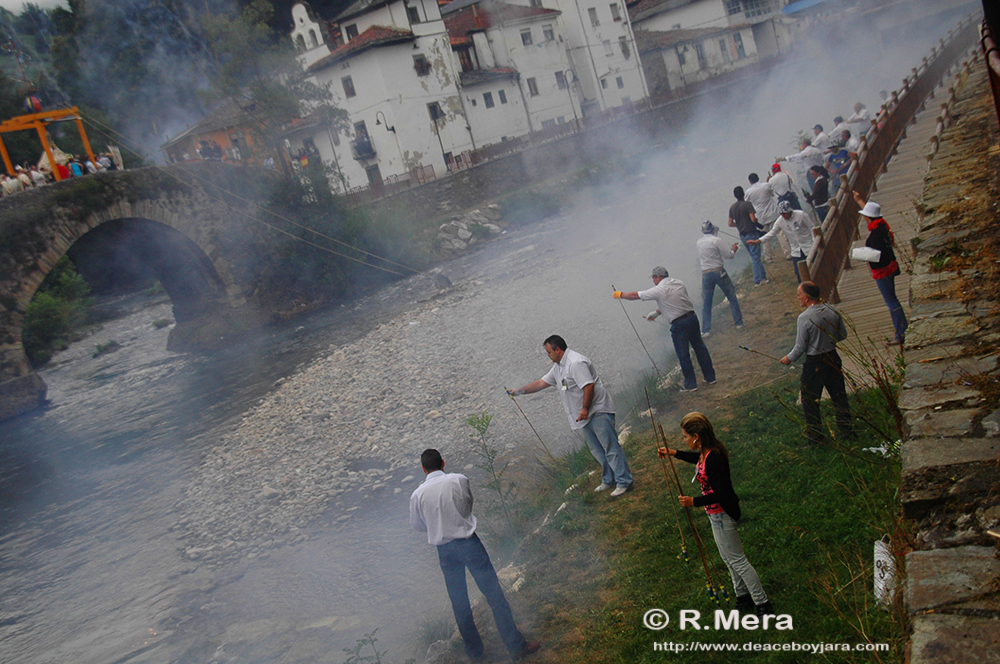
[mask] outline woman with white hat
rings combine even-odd
[[[894,338],[888,345],[895,346],[903,344],[908,323],[903,309],[895,293],[895,277],[901,273],[893,250],[894,238],[892,231],[882,215],[880,205],[873,201],[865,201],[858,192],[854,192],[854,197],[858,205],[862,207],[860,214],[867,220],[869,233],[864,246],[880,251],[878,261],[868,263],[875,282],[890,312],[894,330]]]

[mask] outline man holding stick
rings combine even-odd
[[[801,376],[801,396],[809,444],[819,444],[823,442],[823,434],[819,401],[825,386],[834,404],[838,427],[842,435],[849,438],[853,433],[850,411],[840,357],[836,349],[836,343],[847,338],[846,327],[840,314],[833,307],[820,300],[820,288],[810,280],[799,284],[797,291],[798,304],[806,310],[798,317],[796,342],[792,350],[779,361],[788,366],[804,353],[806,357]]]
[[[602,492],[612,488],[611,497],[619,497],[633,488],[633,478],[624,451],[619,443],[615,423],[615,406],[588,357],[568,348],[564,339],[558,335],[552,335],[544,341],[545,352],[554,365],[546,375],[520,388],[508,391],[510,397],[534,393],[549,387],[558,386],[561,399],[572,429],[582,433],[592,454],[602,468],[602,482],[594,491]]]
[[[661,315],[666,315],[670,322],[671,339],[684,377],[682,392],[697,391],[697,379],[690,356],[690,350],[693,349],[706,382],[711,385],[716,383],[716,375],[709,352],[701,336],[698,319],[684,283],[677,279],[671,279],[666,268],[657,265],[652,272],[653,288],[641,291],[625,292],[615,291],[613,297],[617,299],[632,300],[655,300],[658,305],[657,310],[645,316],[647,320],[654,321]]]

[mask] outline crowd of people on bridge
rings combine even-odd
[[[27,163],[14,167],[14,174],[0,174],[0,195],[7,197],[31,189],[41,187],[56,181],[56,176],[53,171],[45,166],[40,166]],[[65,164],[57,162],[55,166],[61,180],[102,172],[119,170],[120,166],[111,153],[95,154],[94,161],[87,156],[74,155],[69,157]]]

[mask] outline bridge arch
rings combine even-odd
[[[156,250],[165,254],[157,272],[174,305],[176,324],[167,345],[175,351],[217,347],[267,322],[269,314],[252,301],[259,259],[275,244],[262,225],[250,219],[257,197],[270,189],[267,175],[224,164],[205,163],[100,174],[66,181],[0,200],[0,421],[32,409],[45,401],[45,382],[30,366],[21,341],[25,311],[47,274],[78,240],[91,233],[112,233],[127,228],[146,235]]]

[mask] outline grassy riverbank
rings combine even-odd
[[[617,501],[591,491],[599,481],[593,460],[585,448],[560,460],[554,479],[539,500],[551,515],[548,524],[533,535],[514,557],[514,565],[526,565],[526,584],[512,599],[524,628],[545,643],[535,662],[698,662],[729,662],[755,653],[741,649],[783,644],[889,644],[889,652],[827,653],[823,662],[897,662],[904,631],[900,611],[879,608],[873,600],[873,542],[888,532],[904,543],[897,500],[898,460],[863,450],[895,441],[895,424],[884,394],[875,388],[858,389],[850,400],[860,428],[856,440],[830,442],[822,447],[806,447],[798,395],[798,371],[791,372],[772,361],[739,349],[741,343],[779,357],[791,346],[797,309],[790,298],[795,286],[789,265],[772,265],[772,285],[760,289],[742,288],[741,303],[750,326],[738,332],[725,321],[708,341],[721,381],[689,396],[655,388],[650,390],[657,420],[663,424],[671,446],[681,446],[678,424],[684,413],[697,409],[708,414],[731,453],[734,484],[741,497],[744,516],[739,526],[745,549],[778,613],[792,615],[794,630],[725,631],[678,629],[679,610],[700,610],[703,623],[713,623],[716,606],[706,595],[704,570],[685,516],[679,513],[691,560],[680,560],[681,541],[673,511],[677,491],[669,488],[658,456],[640,385],[616,397],[621,418],[628,409],[621,402],[643,400],[624,424],[632,427],[625,446],[636,481],[636,490]],[[704,510],[694,509],[691,516],[702,537],[715,581],[732,595],[732,585],[713,540]],[[655,652],[654,643],[678,644],[736,644],[740,652]],[[671,624],[660,632],[643,626],[643,614],[654,607],[667,611]],[[802,662],[803,652],[757,652],[759,662]],[[678,470],[687,495],[701,492],[690,481],[694,467],[680,462]],[[833,414],[824,403],[824,423],[833,424]]]

